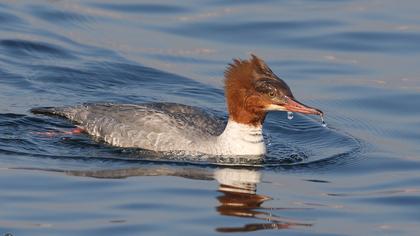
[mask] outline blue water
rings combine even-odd
[[[279,1],[127,1],[2,1],[0,9],[0,234],[27,235],[212,235],[247,232],[251,235],[416,235],[420,232],[420,119],[420,3],[414,0]],[[64,134],[75,126],[71,122],[57,118],[34,115],[29,112],[32,107],[73,105],[85,102],[109,102],[132,103],[167,101],[199,106],[218,116],[226,117],[223,89],[223,71],[233,58],[248,58],[251,52],[261,56],[273,70],[288,83],[297,98],[304,103],[322,109],[326,114],[327,128],[322,127],[319,117],[295,115],[291,121],[284,112],[269,114],[264,128],[269,151],[264,161],[223,164],[211,159],[195,160],[188,157],[164,157],[143,151],[115,148],[94,140],[86,134],[76,135]],[[49,137],[45,132],[58,133]]]

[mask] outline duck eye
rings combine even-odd
[[[273,98],[275,94],[274,91],[271,91],[268,93],[269,97]]]

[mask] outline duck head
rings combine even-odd
[[[304,105],[295,99],[288,85],[283,80],[276,76],[263,60],[252,54],[250,60],[244,60],[236,59],[228,67],[225,72],[225,92],[229,114],[229,118],[239,123],[256,126],[261,126],[268,111],[282,111],[297,112],[305,114],[312,114],[321,115],[323,114],[321,110]]]

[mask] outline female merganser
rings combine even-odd
[[[288,85],[273,73],[266,63],[253,54],[249,60],[235,59],[225,72],[225,93],[229,117],[226,127],[224,122],[198,108],[181,104],[169,103],[127,104],[86,104],[70,107],[35,108],[30,111],[38,114],[57,115],[71,120],[86,132],[101,139],[114,146],[139,148],[162,152],[180,151],[187,154],[238,155],[260,156],[266,154],[266,149],[262,132],[262,127],[267,111],[284,111],[323,115],[322,111],[307,106],[296,101]]]

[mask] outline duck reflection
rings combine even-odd
[[[216,228],[216,231],[229,233],[232,232],[245,232],[272,229],[284,229],[292,227],[297,227],[301,226],[306,227],[312,226],[312,224],[304,223],[286,219],[272,214],[271,209],[268,209],[261,206],[265,201],[271,200],[271,197],[257,194],[256,192],[258,183],[260,182],[261,174],[255,170],[239,169],[233,169],[228,168],[224,169],[219,169],[214,172],[214,177],[220,184],[219,191],[223,194],[217,198],[220,204],[216,209],[221,215],[259,219],[266,221],[268,223],[260,223],[248,224],[238,227],[222,227]]]
[[[145,167],[87,171],[64,171],[66,174],[74,176],[82,176],[98,178],[124,178],[134,176],[173,176],[182,177],[190,179],[209,180],[215,180],[219,182],[218,191],[222,194],[216,198],[220,204],[215,208],[220,215],[247,218],[262,220],[264,223],[252,223],[241,226],[233,227],[217,227],[215,230],[219,232],[229,233],[234,232],[247,232],[261,230],[272,230],[285,229],[295,227],[310,227],[312,224],[284,218],[271,213],[282,209],[280,208],[266,208],[262,206],[266,201],[271,200],[271,197],[263,195],[257,194],[257,184],[260,183],[261,175],[257,170],[253,169],[221,168],[216,169],[195,167],[161,166],[156,167],[150,166]]]

